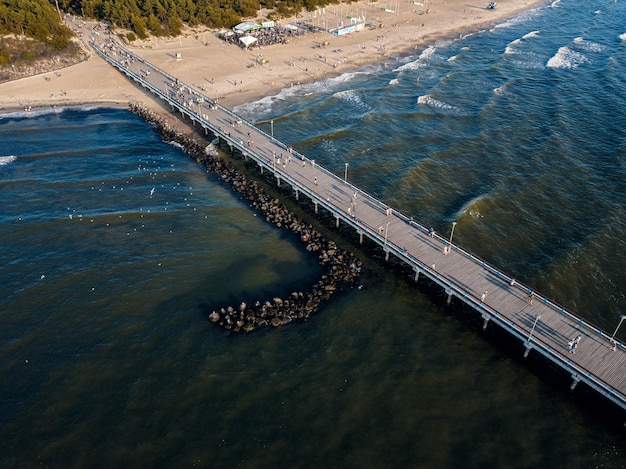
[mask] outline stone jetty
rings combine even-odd
[[[275,297],[271,299],[257,300],[251,306],[243,300],[239,306],[226,306],[212,311],[209,315],[209,320],[232,332],[249,332],[265,326],[277,327],[288,323],[305,321],[338,291],[357,285],[362,263],[354,254],[338,247],[334,241],[325,239],[323,235],[309,224],[298,218],[274,197],[267,194],[256,181],[244,175],[229,163],[217,155],[208,153],[204,144],[182,133],[171,126],[161,117],[141,103],[131,103],[129,106],[131,111],[153,125],[160,136],[166,141],[178,143],[189,156],[215,174],[250,203],[251,207],[261,213],[267,221],[296,234],[307,251],[317,255],[319,262],[324,268],[321,278],[306,291],[293,292],[286,298]]]

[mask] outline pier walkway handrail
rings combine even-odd
[[[532,294],[536,302],[566,318],[580,331],[584,328],[589,334],[603,340],[622,356],[626,351],[626,346],[620,341],[536,291],[470,252],[417,222],[413,218],[395,209],[308,158],[202,93],[151,64],[116,42],[108,53],[106,46],[100,46],[94,40],[89,43],[101,57],[120,71],[204,128],[225,141],[233,148],[237,148],[244,156],[253,159],[262,169],[266,169],[276,176],[278,183],[285,180],[297,194],[302,193],[312,200],[316,206],[320,205],[334,216],[338,225],[340,220],[380,246],[387,255],[392,254],[413,268],[417,276],[422,273],[445,290],[449,297],[455,296],[481,313],[486,325],[490,319],[523,343],[527,353],[532,349],[570,373],[574,381],[572,388],[580,380],[622,408],[626,410],[626,389],[618,389],[582,363],[566,356],[540,335],[534,333],[527,324],[515,322],[487,303],[455,278],[437,270],[402,247],[381,231],[383,226],[377,231],[374,222],[358,218],[321,194],[315,176],[315,184],[300,174],[291,175],[276,163],[276,149],[286,151],[288,156],[297,157],[306,166],[314,169],[327,177],[330,182],[354,192],[354,198],[366,201],[380,211],[427,237],[437,241],[441,247],[449,249],[467,261],[494,276],[506,290],[515,288],[525,296]],[[233,127],[245,127],[270,145],[263,148],[269,156],[264,156],[256,146],[244,143],[242,139],[234,136],[217,124],[226,122],[227,117]],[[184,91],[194,98],[182,103],[168,92],[168,83]],[[221,117],[209,119],[207,114],[202,114],[205,108],[208,112],[219,111]],[[150,74],[134,65],[135,61],[150,69]],[[621,371],[626,361],[622,360],[613,365]],[[164,92],[155,83],[161,77],[160,84],[166,88]],[[387,230],[391,221],[386,221]]]

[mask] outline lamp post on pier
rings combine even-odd
[[[452,241],[455,227],[457,224],[456,220],[455,222],[452,223],[452,228],[448,245],[446,246],[444,246],[444,252],[443,250],[444,255],[447,255],[451,250]]]
[[[527,340],[525,346],[524,358],[528,358],[527,357],[532,347],[531,344],[531,339],[537,323],[540,318],[540,314],[536,314],[534,322],[530,332]]]
[[[615,330],[610,339],[613,344],[613,351],[615,351],[617,346],[617,341],[615,340],[615,336],[622,323],[626,317],[626,315],[620,315],[620,320]]]
[[[344,178],[344,184],[347,184],[348,169],[348,165],[349,165],[346,161],[345,165]]]
[[[537,323],[541,316],[539,315],[541,314],[537,314],[536,313],[535,320],[531,329],[527,342],[530,343],[531,338],[535,329]]]
[[[384,242],[385,248],[387,244],[388,229],[389,225],[389,223],[391,222],[386,222],[385,231]]]
[[[270,120],[271,128],[271,137],[274,138],[274,121],[272,120]]]

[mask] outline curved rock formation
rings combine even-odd
[[[359,278],[362,262],[353,254],[339,248],[334,241],[325,239],[323,235],[309,224],[299,219],[275,198],[265,193],[256,181],[247,177],[218,156],[205,152],[205,146],[171,127],[163,118],[141,104],[131,103],[130,110],[155,126],[156,131],[164,140],[178,143],[188,155],[204,166],[207,170],[219,175],[221,179],[248,201],[252,207],[262,213],[268,222],[289,230],[298,235],[306,250],[312,253],[318,253],[318,262],[325,267],[321,279],[305,292],[294,292],[287,298],[274,298],[270,301],[256,301],[253,307],[242,301],[238,309],[231,306],[212,311],[209,315],[209,320],[233,332],[249,332],[263,326],[277,327],[293,322],[305,321],[321,308],[322,303],[329,300],[335,292],[344,288],[354,286]]]

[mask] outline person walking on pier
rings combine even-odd
[[[314,184],[317,185],[318,184],[317,181],[317,177],[314,177]]]
[[[578,335],[569,342],[568,343],[570,353],[576,354],[575,353],[576,349],[581,339],[581,335]]]
[[[529,304],[531,305],[533,304],[534,296],[534,292],[531,291],[529,294],[528,299]]]
[[[488,294],[488,291],[486,290],[482,293],[481,298],[481,302],[484,302]]]

